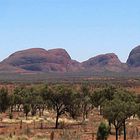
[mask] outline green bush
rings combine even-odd
[[[109,126],[102,122],[101,122],[98,128],[97,136],[97,140],[107,140],[107,139],[109,135]]]

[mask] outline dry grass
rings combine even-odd
[[[2,123],[0,123],[1,128],[0,131],[1,137],[0,135],[0,140],[50,140],[50,139],[52,132],[54,136],[54,140],[91,140],[96,137],[96,133],[99,125],[101,121],[106,121],[99,114],[98,110],[94,110],[89,117],[89,121],[88,119],[87,121],[82,123],[83,122],[74,121],[74,120],[63,117],[60,119],[61,129],[54,129],[53,127],[55,124],[55,114],[51,113],[52,117],[46,118],[46,116],[42,117],[36,116],[38,117],[29,117],[28,120],[23,119],[24,118],[23,117],[16,119],[11,120],[6,117],[3,119]],[[138,131],[140,130],[140,120],[136,118],[134,119],[132,118],[128,120],[127,127],[127,131],[128,135],[131,140],[135,140],[139,138],[140,134]],[[115,140],[115,135],[111,135],[108,140]],[[20,121],[22,118],[23,120],[23,125],[21,130],[20,128]],[[41,129],[41,122],[43,122],[43,129]],[[112,129],[113,134],[114,133],[114,129]],[[34,120],[36,124],[34,125]]]

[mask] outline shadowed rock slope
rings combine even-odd
[[[127,60],[127,64],[129,68],[129,71],[136,72],[140,72],[140,45],[136,47],[131,51]]]
[[[133,67],[139,67],[140,65],[140,46],[138,46],[132,50],[129,55],[127,62],[128,66]]]

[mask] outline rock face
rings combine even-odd
[[[95,57],[91,58],[88,60],[82,63],[84,64],[81,65],[87,69],[93,69],[93,70],[98,72],[99,71],[107,71],[105,70],[110,71],[119,72],[123,71],[125,66],[121,62],[118,58],[117,55],[116,55],[113,53],[107,53],[109,54],[105,54],[99,55]]]
[[[88,70],[92,71],[93,72],[102,72],[106,71],[119,72],[140,72],[140,46],[138,46],[132,50],[126,63],[125,64],[120,61],[116,54],[112,53],[104,54],[93,57],[88,60],[81,63],[75,60],[72,60],[69,54],[63,49],[57,49],[47,50],[40,48],[34,48],[16,52],[11,55],[0,63],[0,73],[7,72],[7,73],[11,72],[22,73],[50,72],[82,72],[80,71],[88,72]]]
[[[17,52],[11,55],[6,59],[2,62],[1,61],[0,69],[3,68],[3,70],[8,68],[9,67],[12,69],[10,70],[20,69],[19,71],[31,71],[48,72],[54,71],[57,72],[62,72],[75,71],[79,69],[80,69],[80,63],[73,60],[71,58],[67,52],[63,49],[56,49],[48,50],[48,51],[44,49],[40,48],[32,48],[34,49],[29,49]]]
[[[138,67],[140,67],[140,46],[137,46],[137,47],[133,49],[130,53],[127,61],[127,65],[130,67],[135,67],[133,68]]]

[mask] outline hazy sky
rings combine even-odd
[[[55,48],[63,48],[67,50],[73,59],[81,61],[85,60],[96,55],[105,53],[112,52],[116,53],[123,62],[126,60],[131,49],[140,44],[140,0],[0,0],[0,60],[6,57],[10,54],[16,51],[28,48],[36,48],[36,47],[48,49]]]

